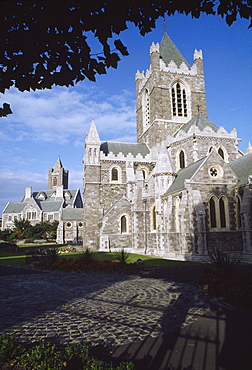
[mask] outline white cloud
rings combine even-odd
[[[88,90],[84,88],[80,89],[55,88],[51,90],[47,90],[32,92],[20,92],[13,88],[5,94],[5,101],[11,104],[14,114],[10,115],[6,118],[5,125],[2,129],[2,139],[21,141],[27,140],[51,142],[56,140],[62,144],[65,144],[71,141],[73,137],[81,136],[84,138],[93,118],[94,118],[101,135],[108,133],[108,129],[113,135],[118,136],[119,132],[126,129],[131,131],[135,131],[135,104],[133,96],[125,90],[122,94],[111,97],[107,96],[97,88],[94,87]]]

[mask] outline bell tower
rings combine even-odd
[[[191,67],[166,33],[165,32],[160,44],[152,44],[150,48],[150,69],[145,72],[140,73],[139,70],[136,74],[136,91],[137,137],[139,143],[146,143],[151,147],[163,141],[169,135],[173,135],[183,124],[187,122],[194,116],[200,113],[207,117],[202,51],[195,50],[194,55],[194,62]]]
[[[54,168],[49,168],[48,173],[48,190],[52,190],[59,186],[63,186],[64,189],[68,189],[68,183],[69,171],[64,169],[61,161],[60,158],[58,158],[55,164]]]

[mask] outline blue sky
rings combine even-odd
[[[117,69],[110,69],[107,75],[98,76],[95,83],[87,80],[79,83],[73,88],[56,87],[51,90],[22,93],[15,89],[11,89],[4,95],[0,95],[0,106],[5,101],[10,103],[14,114],[0,120],[0,211],[1,213],[8,201],[17,202],[21,200],[26,186],[32,186],[33,190],[47,190],[47,169],[53,167],[59,155],[65,169],[70,171],[69,187],[83,189],[83,167],[82,163],[85,136],[94,117],[101,140],[128,141],[136,142],[135,103],[135,74],[137,70],[144,71],[150,66],[149,49],[152,42],[160,42],[164,33],[163,26],[164,20],[160,18],[154,31],[142,37],[134,26],[130,25],[128,29],[119,36],[128,49],[130,56],[122,57]],[[208,114],[208,118],[218,126],[222,126],[229,132],[236,127],[239,136],[242,140],[239,146],[241,150],[245,151],[248,141],[252,139],[252,29],[248,29],[248,22],[240,19],[229,28],[223,19],[217,16],[203,16],[198,20],[184,15],[175,15],[166,19],[168,34],[191,66],[194,49],[203,49]],[[94,52],[100,52],[99,46],[94,43]]]

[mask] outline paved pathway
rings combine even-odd
[[[86,273],[36,272],[28,274],[0,276],[0,332],[13,333],[21,340],[27,342],[33,342],[44,340],[60,344],[73,343],[86,343],[94,345],[100,343],[108,347],[130,343],[137,339],[143,340],[146,336],[156,337],[162,334],[187,325],[202,316],[207,311],[208,306],[198,285],[190,283],[178,283],[166,281],[162,279],[147,278],[131,275]]]

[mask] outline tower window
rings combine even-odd
[[[53,180],[53,186],[57,186],[57,177],[54,177]]]
[[[147,89],[145,89],[143,96],[142,102],[143,118],[143,128],[147,128],[150,122],[150,108],[149,93]]]
[[[111,177],[112,181],[118,181],[118,169],[116,168],[112,168],[111,176],[112,175]]]
[[[172,106],[173,116],[183,117],[187,117],[188,113],[187,104],[187,97],[185,88],[178,82],[172,89]]]

